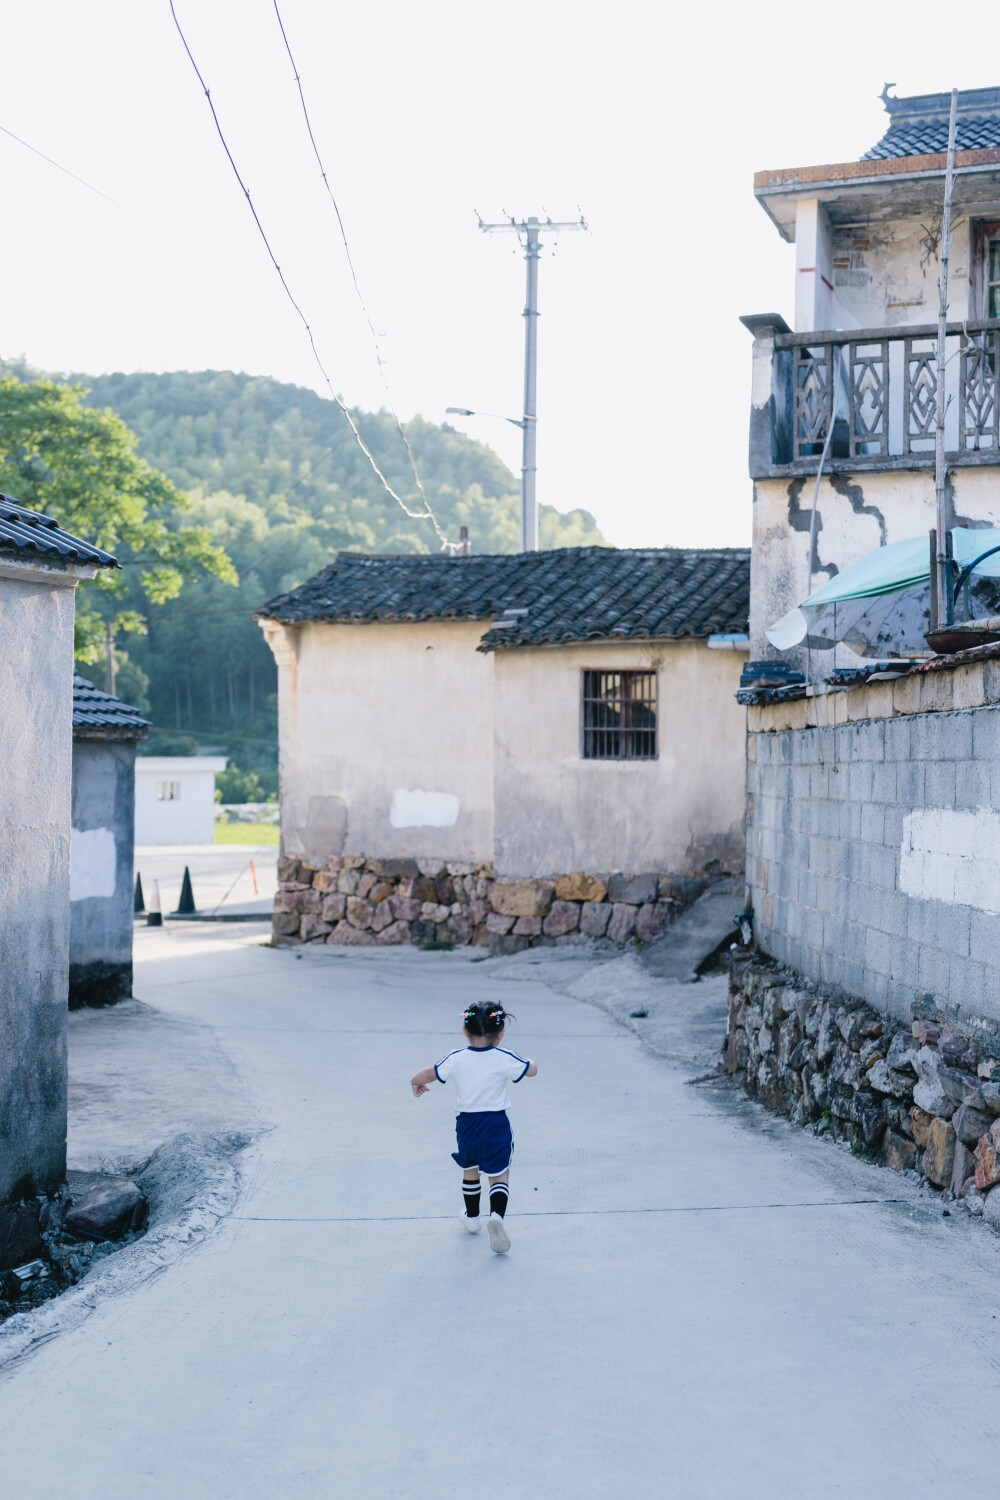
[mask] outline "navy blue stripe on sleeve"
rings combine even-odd
[[[530,1060],[525,1062],[524,1069],[512,1082],[520,1082],[526,1074],[530,1065]]]

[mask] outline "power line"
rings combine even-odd
[[[359,303],[370,330],[380,377],[387,394],[391,394],[385,370],[378,333],[360,288],[342,216],[334,194],[315,138],[300,76],[290,45],[277,0],[272,0],[282,39],[292,67],[294,80],[297,87],[307,132],[323,183],[335,213],[352,279]],[[410,442],[390,401],[390,410],[398,433],[406,449],[414,479],[425,505],[429,505]]]
[[[425,510],[420,512],[413,511],[389,483],[364,440],[346,404],[334,389],[328,373],[320,356],[310,324],[294,295],[275,255],[249,191],[241,175],[224,134],[208,87],[192,53],[176,13],[173,0],[169,0],[172,17],[185,51],[206,98],[220,142],[245,198],[259,234],[284,291],[306,332],[315,362],[320,371],[331,397],[345,417],[359,446],[374,473],[389,496],[394,499],[410,519],[429,519],[442,545],[442,550],[455,549],[457,545],[449,542],[424,494]]]
[[[4,126],[0,125],[0,131],[57,169],[123,212],[128,213],[133,217],[137,217],[131,210],[118,203],[100,190],[54,160]]]

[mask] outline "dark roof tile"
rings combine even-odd
[[[891,120],[887,131],[876,145],[863,155],[862,161],[944,153],[947,149],[951,98],[950,93],[895,98],[888,95],[888,85],[881,96]],[[1000,147],[1000,88],[959,91],[956,124],[956,149],[960,151]]]
[[[74,671],[73,686],[73,729],[75,738],[91,738],[140,740],[147,735],[151,722],[135,708],[100,690],[78,673]]]
[[[50,561],[91,564],[100,567],[119,567],[117,560],[109,553],[68,533],[53,518],[26,508],[10,497],[0,494],[0,553],[23,555],[31,553]]]
[[[256,617],[294,624],[312,621],[362,622],[380,620],[470,619],[493,622],[479,648],[487,651],[501,645],[550,644],[594,639],[703,637],[748,629],[750,552],[746,549],[617,549],[593,547],[509,555],[451,556],[370,556],[346,552],[304,585],[263,605]]]

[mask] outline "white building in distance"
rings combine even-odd
[[[215,805],[215,774],[224,772],[228,763],[226,756],[138,756],[135,765],[135,842],[137,846],[213,844],[214,839]]]

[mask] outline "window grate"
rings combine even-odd
[[[657,755],[657,680],[655,672],[585,670],[583,674],[583,759],[652,759]]]

